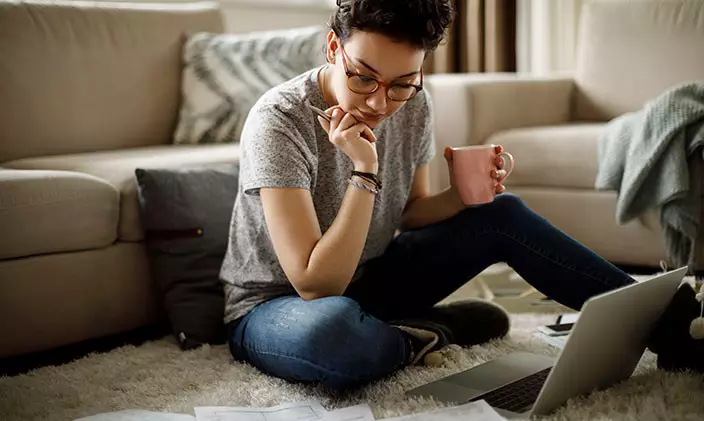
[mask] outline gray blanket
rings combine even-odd
[[[624,224],[650,208],[660,208],[660,220],[668,256],[668,263],[676,267],[689,265],[691,271],[695,268],[696,240],[700,224],[703,166],[701,148],[704,143],[704,82],[683,84],[672,88],[645,106],[642,110],[621,116],[611,121],[598,141],[598,172],[595,187],[600,190],[617,190],[616,218],[619,224]]]

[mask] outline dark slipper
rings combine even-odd
[[[430,321],[446,327],[451,333],[453,339],[452,343],[463,346],[470,346],[484,343],[488,341],[506,336],[510,328],[510,321],[509,316],[503,308],[486,300],[474,299],[469,299],[431,308],[427,310],[425,317]]]
[[[701,311],[700,303],[695,299],[696,293],[690,284],[684,283],[678,290],[660,318],[656,323],[647,341],[647,348],[658,355],[657,363],[659,368],[670,371],[676,371],[691,370],[704,373],[704,339],[694,339],[690,333],[690,326],[693,320],[699,316]]]
[[[471,299],[433,307],[422,312],[416,317],[397,321],[391,323],[433,331],[440,337],[440,348],[445,345],[452,344],[463,346],[470,346],[484,343],[491,340],[503,337],[508,333],[510,326],[509,316],[503,308],[488,301],[476,299]]]

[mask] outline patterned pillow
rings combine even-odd
[[[182,102],[178,126],[175,133],[173,142],[177,144],[222,143],[239,141],[243,124],[251,107],[269,89],[323,63],[325,59],[324,48],[327,30],[324,26],[310,27],[242,34],[223,34],[197,33],[189,37],[183,51],[184,66],[182,82]]]

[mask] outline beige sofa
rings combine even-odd
[[[238,145],[176,146],[170,145],[178,114],[181,71],[181,47],[187,31],[222,32],[223,22],[218,6],[209,3],[157,5],[119,3],[5,2],[0,4],[0,338],[0,357],[26,353],[129,330],[155,322],[160,315],[148,269],[138,211],[134,171],[137,166],[170,166],[182,164],[233,161],[238,159]]]
[[[156,322],[160,313],[143,246],[134,175],[135,167],[237,161],[239,145],[175,146],[170,144],[178,115],[181,64],[180,50],[187,31],[223,31],[222,17],[216,5],[206,3],[155,5],[119,3],[0,2],[0,338],[0,358],[38,351],[137,328]],[[641,106],[643,101],[675,82],[704,76],[701,47],[704,36],[704,7],[667,5],[590,5],[585,15],[580,68],[575,79],[532,79],[515,76],[428,76],[426,85],[435,98],[438,146],[488,142],[503,143],[520,162],[510,180],[510,189],[520,194],[532,207],[605,256],[617,262],[655,265],[663,256],[655,219],[618,228],[613,222],[614,194],[593,192],[596,137],[606,119]],[[440,154],[433,164],[433,183],[437,190],[447,184],[445,165]],[[588,124],[576,123],[585,120],[601,122]]]
[[[578,64],[574,75],[537,78],[513,74],[490,75],[438,75],[428,78],[428,85],[435,102],[436,132],[438,147],[488,143],[501,144],[516,157],[516,169],[507,181],[508,190],[520,195],[529,206],[566,232],[609,260],[625,265],[657,267],[659,260],[666,258],[659,226],[659,214],[655,210],[624,226],[618,225],[615,220],[616,192],[594,190],[597,168],[597,140],[607,121],[624,113],[641,109],[645,102],[655,97],[669,87],[689,80],[704,80],[704,1],[608,1],[585,2],[581,18],[577,56]],[[446,164],[440,155],[432,164],[433,186],[437,191],[448,184]],[[699,247],[699,256],[704,255],[704,247]]]

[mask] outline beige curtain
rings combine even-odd
[[[538,75],[544,75],[573,72],[576,66],[576,55],[579,24],[582,7],[588,0],[519,0],[517,4],[517,71],[523,73],[530,73]]]
[[[438,48],[427,58],[424,71],[428,73],[503,72],[512,72],[516,70],[516,0],[456,0],[456,15],[455,20],[445,39]]]

